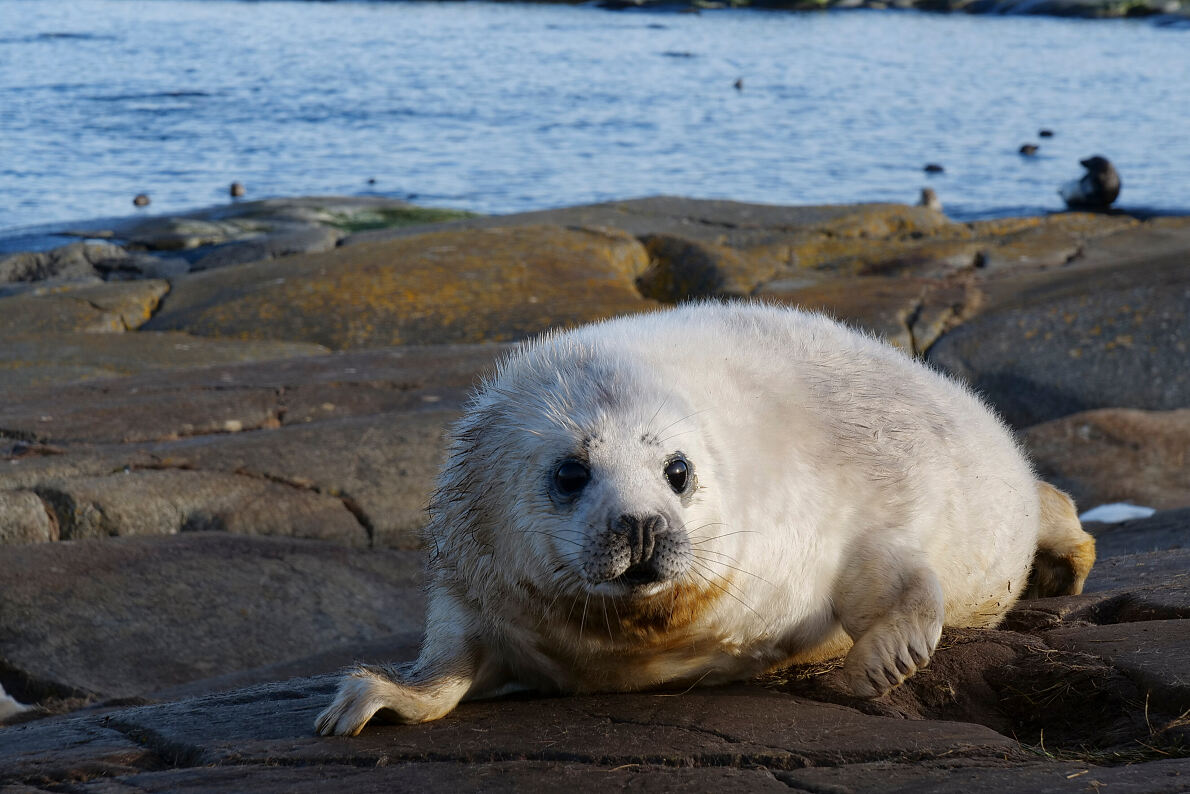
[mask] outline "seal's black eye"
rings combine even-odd
[[[664,470],[664,474],[670,486],[675,493],[681,493],[686,489],[688,478],[688,464],[683,458],[675,458],[668,463]]]
[[[581,492],[590,480],[590,471],[586,466],[576,460],[566,460],[559,465],[554,475],[554,483],[559,493],[566,496],[573,496]]]

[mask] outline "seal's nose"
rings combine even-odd
[[[666,519],[660,515],[653,515],[641,517],[624,514],[614,521],[610,529],[613,533],[625,536],[628,542],[629,552],[629,565],[633,566],[647,562],[653,557],[657,536],[665,532],[668,527]]]

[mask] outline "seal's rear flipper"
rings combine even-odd
[[[1041,507],[1041,524],[1033,566],[1024,598],[1035,598],[1079,594],[1095,560],[1095,539],[1083,530],[1072,499],[1064,492],[1043,481],[1037,481]]]

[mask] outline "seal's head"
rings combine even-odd
[[[483,581],[506,592],[525,589],[551,595],[641,600],[707,579],[697,553],[720,528],[714,496],[703,483],[714,466],[699,407],[662,376],[573,335],[558,335],[528,344],[502,364],[493,378],[480,389],[470,410],[458,425],[428,531],[431,552],[464,574],[466,581]],[[492,570],[480,574],[475,565],[489,565]]]

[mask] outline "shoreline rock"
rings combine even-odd
[[[0,682],[9,697],[32,708],[0,722],[0,786],[146,791],[252,786],[280,790],[417,785],[433,792],[464,786],[608,785],[893,790],[1063,790],[1073,780],[1174,791],[1190,777],[1186,668],[1190,667],[1190,484],[1185,480],[1190,310],[1190,219],[1074,214],[956,223],[930,208],[883,204],[793,208],[658,197],[498,217],[426,218],[404,206],[323,198],[240,203],[136,233],[186,272],[144,263],[157,254],[111,243],[5,262],[25,279],[0,285],[0,581]],[[561,698],[518,697],[466,705],[440,723],[370,727],[359,740],[316,739],[310,725],[334,684],[325,674],[354,659],[400,661],[415,653],[422,621],[420,535],[447,425],[458,416],[474,383],[513,343],[545,329],[692,299],[763,300],[827,310],[970,382],[1016,426],[1045,478],[1073,491],[1084,509],[1119,499],[1162,508],[1149,519],[1089,528],[1099,537],[1100,558],[1083,596],[1021,603],[997,631],[949,631],[935,664],[882,702],[854,702],[837,687],[831,665],[785,671],[753,683],[679,693]]]

